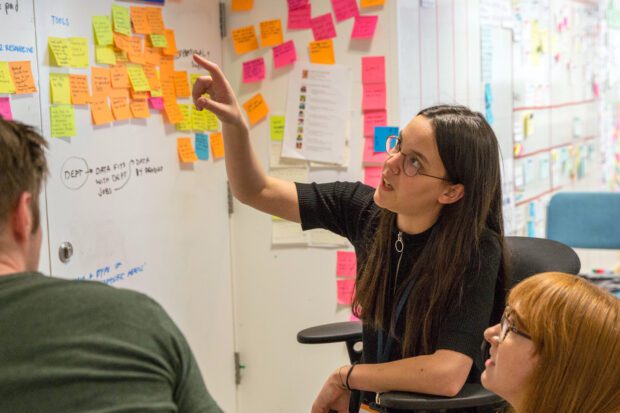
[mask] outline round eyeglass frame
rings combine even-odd
[[[451,182],[451,180],[447,178],[437,176],[424,173],[419,171],[419,167],[417,168],[413,166],[415,172],[411,174],[407,172],[407,168],[405,166],[405,162],[406,156],[401,153],[400,149],[395,152],[394,148],[400,148],[401,141],[402,140],[401,136],[393,135],[387,136],[385,151],[388,155],[388,159],[398,155],[402,155],[402,164],[401,168],[404,174],[409,177],[413,177],[417,175],[425,176],[441,180],[448,182]]]

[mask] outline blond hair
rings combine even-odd
[[[524,401],[522,413],[547,412],[578,413],[586,412],[605,413],[620,413],[620,300],[607,292],[576,276],[554,272],[539,274],[519,283],[509,294],[508,303],[518,315],[517,322],[532,338],[538,357],[538,363],[528,384],[524,390]]]

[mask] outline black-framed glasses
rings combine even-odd
[[[404,155],[401,151],[401,145],[402,139],[400,136],[392,135],[386,139],[386,152],[390,158],[394,156],[402,155],[403,162],[402,169],[406,176],[413,177],[417,175],[425,176],[449,182],[451,182],[449,178],[440,177],[420,172],[421,164],[419,159],[414,155]]]
[[[531,336],[524,332],[516,328],[513,322],[509,318],[512,312],[509,306],[506,306],[505,310],[500,322],[500,331],[498,343],[502,343],[507,336],[508,332],[512,332],[516,334],[529,340],[532,340]]]

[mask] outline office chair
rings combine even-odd
[[[581,266],[578,256],[570,247],[559,242],[546,239],[522,237],[506,237],[506,246],[509,252],[510,265],[513,285],[534,274],[550,271],[557,271],[572,274],[578,274]],[[466,383],[460,392],[454,397],[446,397],[404,392],[388,392],[380,394],[377,401],[380,407],[389,412],[459,409],[490,406],[503,402],[501,398],[476,383]],[[359,362],[363,351],[361,347],[362,335],[362,322],[339,322],[313,327],[300,331],[297,336],[298,343],[315,344],[345,342],[349,356],[351,362]]]

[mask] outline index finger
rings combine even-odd
[[[193,58],[195,62],[204,68],[208,70],[214,80],[218,82],[227,82],[227,81],[221,70],[218,65],[206,59],[199,55],[195,54],[194,53]]]

